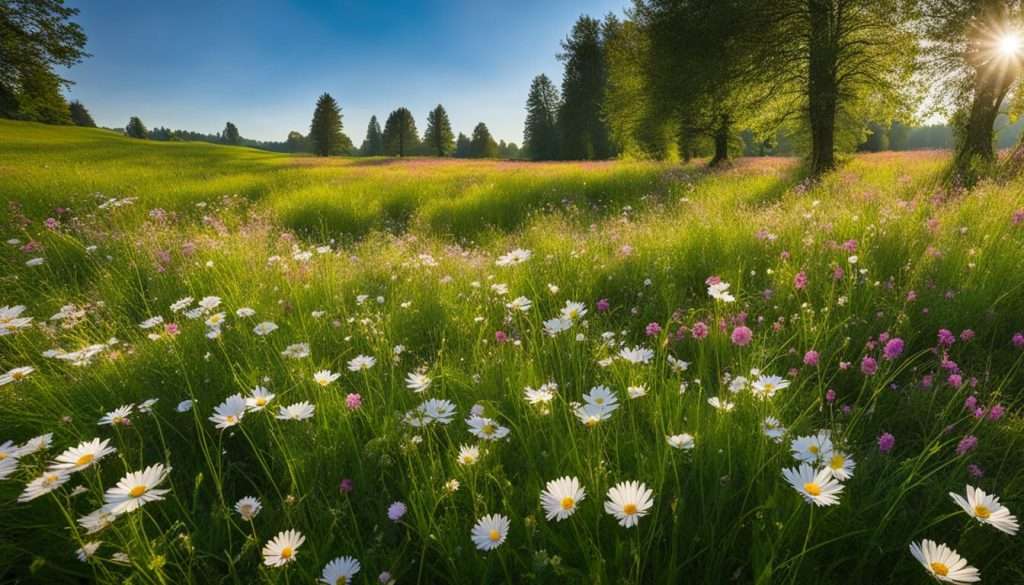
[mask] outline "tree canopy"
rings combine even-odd
[[[360,153],[364,156],[379,156],[384,153],[383,142],[383,136],[381,128],[375,115],[373,115],[369,121],[366,136],[360,148]]]
[[[86,108],[80,101],[75,100],[69,103],[69,112],[72,123],[78,126],[91,127],[97,127],[95,122]]]
[[[550,160],[558,158],[559,154],[558,125],[558,113],[560,106],[560,101],[558,91],[546,75],[542,74],[535,77],[532,82],[527,100],[526,108],[527,112],[524,129],[524,146],[533,160]]]
[[[454,138],[447,113],[442,105],[438,104],[437,107],[428,114],[426,130],[424,134],[424,141],[436,156],[445,156],[451,153],[454,147]]]
[[[498,146],[486,125],[481,121],[474,129],[470,144],[470,157],[475,158],[496,158],[498,155]]]
[[[384,153],[390,156],[397,156],[401,157],[410,155],[419,146],[419,140],[414,119],[408,108],[400,107],[389,114],[385,124],[383,136]]]
[[[237,128],[233,123],[229,121],[226,124],[225,128],[222,133],[222,142],[229,145],[239,145],[241,142],[241,137]]]
[[[329,156],[333,154],[343,154],[348,152],[347,140],[342,132],[342,116],[340,107],[331,95],[324,93],[318,98],[310,128],[309,139],[313,148],[313,152],[319,156]]]
[[[145,139],[148,137],[148,133],[147,129],[139,117],[133,115],[125,128],[125,133],[128,137],[140,139]]]

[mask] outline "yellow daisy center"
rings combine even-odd
[[[346,585],[348,582],[348,578],[345,576],[339,576],[335,581],[335,585]]]
[[[50,485],[57,482],[59,478],[59,474],[50,474],[45,477],[44,482],[45,484]]]
[[[586,420],[584,424],[588,427],[594,427],[598,424],[599,420],[599,419],[595,417],[591,417]]]
[[[225,421],[228,423],[235,423],[237,419],[234,415],[229,415],[225,417]]]
[[[830,465],[831,469],[840,469],[844,466],[845,460],[843,456],[839,455],[836,455],[831,458]]]
[[[947,576],[949,572],[948,566],[940,562],[932,562],[930,565],[933,573],[938,576]]]
[[[818,445],[811,445],[808,447],[808,451],[812,454],[816,455],[820,453],[820,449]]]
[[[566,497],[561,500],[561,505],[562,509],[567,510],[572,509],[576,501],[571,497]]]
[[[600,405],[604,404],[604,398],[599,397],[595,399],[595,403],[598,405]]]
[[[12,379],[15,381],[19,381],[25,377],[25,374],[21,372],[16,371],[11,374]]]
[[[144,485],[137,485],[128,492],[131,497],[137,498],[145,494],[148,488]]]
[[[623,513],[627,515],[633,515],[637,513],[637,505],[633,503],[629,503],[623,506]]]
[[[975,506],[974,510],[975,516],[981,519],[988,519],[991,514],[991,510],[986,506],[980,504]]]
[[[266,403],[266,399],[262,398],[257,398],[254,403],[258,406],[264,406]]]
[[[817,484],[813,482],[809,482],[804,484],[804,489],[809,495],[814,496],[819,496],[821,493],[821,487]]]
[[[500,540],[501,536],[499,531],[494,529],[493,529],[489,531],[488,537],[492,542],[496,542]]]
[[[482,434],[488,435],[493,434],[496,430],[495,425],[488,423],[483,426],[481,430]]]
[[[87,453],[82,455],[76,460],[75,465],[78,466],[82,466],[86,465],[90,463],[94,460],[94,454],[90,453]]]
[[[284,547],[279,554],[282,559],[289,559],[293,556],[294,552],[292,547]]]
[[[1,461],[5,460],[8,456],[9,455],[5,452],[0,451],[0,461]]]

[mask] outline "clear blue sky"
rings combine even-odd
[[[362,142],[370,116],[376,114],[382,125],[388,113],[401,105],[411,109],[422,133],[428,111],[440,102],[448,110],[454,131],[469,134],[477,122],[485,121],[495,138],[521,143],[525,100],[532,77],[543,72],[560,84],[559,44],[580,14],[622,13],[630,0],[492,0],[408,1],[294,0],[289,2],[265,0],[67,0],[81,11],[77,19],[89,37],[87,49],[93,56],[64,74],[75,83],[68,96],[83,101],[100,126],[123,127],[131,115],[139,115],[148,127],[162,126],[206,132],[221,131],[228,119],[237,125],[243,137],[283,141],[290,130],[307,133],[315,100],[324,90],[336,98],[342,107],[344,129],[357,146]]]

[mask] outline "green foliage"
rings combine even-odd
[[[470,138],[460,132],[456,141],[455,150],[453,156],[457,158],[470,158],[472,153],[472,147]]]
[[[222,133],[222,140],[225,144],[232,145],[239,145],[241,142],[241,137],[237,128],[232,122],[227,122],[224,130]]]
[[[132,116],[125,128],[125,135],[131,138],[142,139],[148,138],[148,132],[145,126],[139,117],[135,116]]]
[[[470,143],[469,154],[470,158],[496,158],[498,155],[498,146],[491,135],[486,125],[481,121],[474,129]]]
[[[80,101],[75,100],[69,103],[69,112],[71,121],[74,125],[86,127],[96,127],[95,122],[86,108]]]
[[[19,91],[15,96],[16,105],[16,112],[14,118],[51,124],[71,124],[71,118],[68,104],[61,93],[61,79],[48,69],[42,68],[33,68],[22,72]]]
[[[379,156],[384,154],[383,138],[383,134],[377,119],[374,114],[369,121],[366,136],[360,148],[360,153],[364,156]]]
[[[609,140],[608,129],[602,117],[602,106],[605,94],[606,78],[604,48],[600,21],[588,16],[581,16],[574,25],[570,35],[561,43],[562,51],[558,56],[564,65],[560,107],[558,113],[558,123],[560,131],[559,145],[562,158],[576,160],[605,159],[615,155]]]
[[[438,104],[438,106],[428,114],[426,130],[424,134],[424,142],[436,156],[446,156],[451,153],[454,147],[454,138],[447,113],[442,105]]]
[[[335,154],[348,154],[352,144],[342,132],[342,116],[340,107],[331,95],[324,93],[318,99],[310,127],[309,140],[313,148],[313,152],[319,156],[329,156]]]
[[[531,83],[526,106],[527,113],[525,121],[524,134],[524,147],[528,153],[529,158],[533,160],[553,160],[558,158],[560,154],[558,120],[558,115],[561,105],[558,91],[546,75],[542,74],[535,77]]]
[[[287,152],[296,153],[309,151],[309,140],[298,131],[290,131],[287,136],[285,144],[286,144]]]
[[[388,114],[383,133],[383,140],[384,154],[391,156],[409,156],[420,144],[414,118],[407,108],[401,107]]]

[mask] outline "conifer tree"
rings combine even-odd
[[[142,139],[146,139],[148,135],[147,130],[140,118],[136,116],[132,116],[124,131],[128,137]]]
[[[524,146],[533,160],[552,160],[558,158],[559,153],[557,119],[559,104],[559,98],[558,91],[546,75],[542,74],[535,77],[532,82],[526,105],[527,113],[524,130]]]
[[[237,127],[231,122],[227,122],[224,130],[222,134],[222,142],[229,145],[239,145],[241,142],[241,138]]]
[[[97,127],[95,122],[86,108],[81,102],[76,100],[69,103],[69,111],[72,123],[78,126],[91,127]]]
[[[379,156],[383,154],[383,136],[381,128],[375,115],[369,120],[366,137],[360,149],[360,153],[364,156]]]
[[[474,129],[470,147],[470,156],[473,158],[497,158],[498,154],[498,145],[494,140],[485,124],[481,122]]]
[[[309,138],[313,147],[313,152],[319,156],[327,156],[344,151],[345,138],[342,132],[342,117],[340,107],[330,94],[324,93],[318,99],[311,124]]]
[[[447,113],[440,103],[437,107],[428,114],[427,125],[424,137],[424,140],[436,156],[445,156],[452,152],[454,145],[454,136],[452,131]]]
[[[384,153],[390,156],[397,156],[402,157],[411,154],[419,144],[419,140],[413,116],[407,108],[401,107],[392,112],[387,118],[383,134]]]

